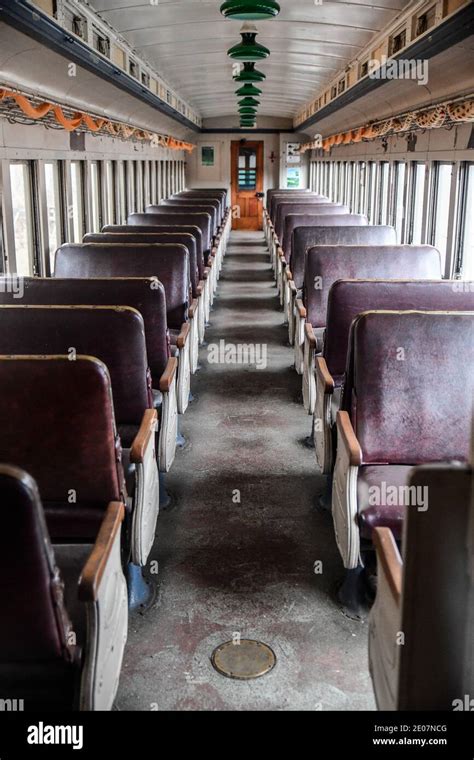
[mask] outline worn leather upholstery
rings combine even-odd
[[[133,254],[127,244],[83,244],[64,244],[58,250],[56,256],[55,276],[67,278],[112,277],[156,277],[163,285],[165,289],[168,327],[179,329],[187,319],[189,292],[189,255],[185,246],[165,244],[133,244]]]
[[[332,245],[339,241],[339,229],[342,240],[348,244],[352,234],[352,230],[367,226],[367,219],[364,215],[348,214],[330,214],[316,217],[312,215],[291,215],[285,218],[293,221],[295,231],[293,235],[292,252],[291,258],[288,262],[297,291],[303,288],[305,264],[308,250],[315,245]],[[349,228],[348,232],[343,232],[345,227]],[[336,231],[332,232],[334,227]]]
[[[0,467],[0,508],[2,512],[2,528],[0,540],[2,571],[0,575],[0,590],[2,594],[2,624],[0,628],[0,690],[3,698],[23,699],[25,710],[49,708],[56,710],[73,709],[74,683],[78,668],[78,651],[68,643],[68,633],[73,629],[64,603],[62,584],[56,566],[37,486],[33,479],[24,471],[2,463]]]
[[[200,279],[197,265],[196,242],[194,236],[188,233],[170,233],[166,232],[162,233],[89,233],[84,236],[83,242],[88,243],[117,243],[121,244],[146,243],[178,244],[183,245],[187,248],[189,254],[190,266],[190,285],[193,298],[197,298],[198,294],[197,288]]]
[[[293,199],[297,202],[300,197],[312,197],[323,201],[330,202],[328,198],[311,191],[295,190],[279,190],[275,191],[267,191],[273,194],[268,198],[267,196],[267,207],[270,218],[273,224],[275,223],[276,204],[279,199],[283,200],[287,199],[289,201]]]
[[[299,290],[303,285],[305,254],[310,247],[317,245],[384,245],[397,243],[395,227],[380,225],[368,225],[362,221],[361,215],[356,219],[355,226],[330,226],[326,227],[314,226],[314,217],[307,215],[290,215],[285,218],[285,234],[287,242],[285,252],[285,258],[292,273],[295,284]],[[292,250],[296,250],[295,257]]]
[[[126,502],[126,492],[120,454],[121,448],[115,425],[110,377],[105,365],[97,359],[78,355],[75,361],[70,361],[67,356],[0,357],[0,429],[4,432],[0,438],[0,461],[9,461],[30,473],[37,482],[44,506],[49,533],[55,540],[94,542],[107,507],[110,501]],[[75,500],[70,498],[73,490]]]
[[[406,467],[433,462],[469,461],[472,411],[474,392],[474,312],[369,311],[356,316],[351,329],[346,381],[341,408],[350,414],[352,425],[361,449],[362,463],[358,473],[358,516],[362,535],[369,537],[375,526],[390,527],[396,536],[400,536],[405,508],[403,504],[394,506],[381,503],[375,507],[369,503],[369,486],[377,486],[380,494],[384,494],[384,485],[407,485],[409,472]]]
[[[205,266],[209,265],[211,247],[212,243],[212,219],[210,213],[199,213],[195,210],[184,213],[178,208],[167,206],[158,206],[156,213],[134,213],[129,216],[127,221],[129,226],[145,226],[149,227],[166,225],[183,226],[197,226],[201,230],[204,262]]]
[[[274,228],[279,241],[284,252],[286,252],[285,246],[288,242],[284,238],[285,220],[288,215],[305,214],[310,214],[316,216],[331,214],[349,214],[350,212],[348,207],[342,204],[332,203],[322,200],[317,197],[312,197],[299,202],[276,199],[275,202],[275,219]]]
[[[342,378],[346,365],[348,340],[351,323],[359,313],[370,310],[418,310],[463,311],[474,310],[474,283],[462,283],[450,280],[385,280],[341,279],[333,284],[328,294],[326,327],[323,352],[327,367],[334,379]]]
[[[17,299],[8,290],[5,278],[0,277],[0,305],[7,305],[75,305],[104,305],[117,306],[124,305],[132,307],[141,313],[145,325],[146,349],[154,387],[159,387],[159,380],[165,369],[170,353],[169,338],[167,334],[166,302],[163,284],[152,278],[63,279],[55,278],[24,278],[23,282],[24,290],[22,300]]]
[[[219,227],[220,219],[220,204],[219,200],[207,199],[177,198],[172,197],[161,201],[160,206],[170,206],[193,210],[195,207],[197,211],[209,211],[213,219],[213,235],[216,235]],[[148,213],[153,213],[157,206],[155,205],[151,205],[146,207],[145,211]]]
[[[219,222],[222,223],[226,212],[227,196],[227,191],[224,190],[220,192],[202,189],[204,190],[191,190],[183,191],[172,196],[174,198],[193,199],[202,199],[205,204],[208,199],[217,200],[219,203]]]
[[[11,306],[0,306],[0,354],[46,355],[66,354],[73,348],[76,353],[95,357],[104,363],[109,372],[112,384],[115,417],[124,446],[130,446],[140,427],[145,410],[152,407],[151,378],[148,366],[143,318],[139,312],[127,306],[107,306],[43,305],[39,306],[15,305]]]
[[[441,278],[440,254],[434,247],[425,245],[377,246],[333,245],[331,246],[316,246],[309,249],[306,258],[304,281],[304,301],[307,312],[307,321],[314,327],[324,327],[326,323],[327,302],[330,288],[339,279],[362,279],[370,277],[384,279],[397,279],[401,273],[410,278],[423,280]]]
[[[197,264],[199,276],[199,280],[203,280],[205,268],[201,229],[195,225],[178,225],[164,224],[162,225],[107,225],[102,228],[102,234],[114,233],[119,234],[129,233],[133,234],[176,233],[183,233],[191,234],[195,240],[196,250]]]

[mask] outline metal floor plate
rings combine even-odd
[[[222,675],[234,679],[247,680],[260,677],[272,670],[276,663],[276,657],[272,649],[267,645],[259,641],[242,639],[239,643],[228,641],[215,649],[211,658],[212,666]]]

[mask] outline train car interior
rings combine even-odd
[[[3,0],[0,4],[0,502],[4,523],[0,541],[0,757],[2,712],[79,713],[332,712],[376,715],[428,711],[450,713],[474,711],[474,4],[470,0]]]

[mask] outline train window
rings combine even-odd
[[[405,218],[405,207],[404,198],[405,188],[406,166],[405,162],[396,162],[393,167],[393,183],[394,183],[392,195],[391,218],[390,222],[395,228],[397,236],[397,242],[400,244],[403,238],[403,226]]]
[[[389,171],[390,167],[389,162],[383,161],[378,165],[378,187],[377,210],[377,224],[386,224],[388,216],[389,194]]]
[[[351,202],[352,180],[353,162],[346,162],[345,173],[345,192],[344,203],[350,207]]]
[[[119,213],[119,223],[123,224],[126,222],[127,214],[127,198],[125,176],[125,166],[123,161],[119,161],[116,166],[117,176],[117,206]]]
[[[135,190],[135,173],[134,166],[132,161],[128,161],[126,167],[126,173],[128,196],[128,200],[127,205],[128,213],[132,213],[137,211],[136,205]]]
[[[140,213],[143,212],[143,180],[142,161],[134,161],[135,184],[136,204],[136,211]]]
[[[351,204],[350,209],[351,213],[356,213],[357,211],[359,195],[359,184],[360,166],[358,162],[353,162],[352,179],[351,200]]]
[[[59,168],[57,162],[45,162],[44,166],[45,188],[48,228],[47,232],[48,236],[48,249],[51,274],[54,270],[54,262],[55,252],[62,242],[61,229],[61,202],[59,172]]]
[[[431,205],[430,212],[431,228],[430,232],[431,244],[435,246],[440,251],[442,259],[442,269],[444,272],[448,242],[448,234],[450,207],[451,185],[452,180],[453,164],[447,163],[435,162],[433,169],[433,175]]]
[[[32,207],[31,184],[31,173],[29,164],[25,162],[11,162],[10,169],[11,195],[14,239],[15,256],[16,262],[14,273],[25,276],[33,275],[34,267],[34,227]]]
[[[461,190],[460,197],[461,203],[459,224],[458,243],[456,270],[456,274],[461,274],[462,279],[474,281],[474,163],[466,163],[462,165],[461,182]]]
[[[71,196],[71,205],[69,211],[69,217],[72,223],[72,240],[77,243],[81,242],[84,232],[83,178],[82,165],[80,161],[70,161],[70,168]]]
[[[150,193],[150,202],[155,205],[157,202],[156,173],[156,162],[153,160],[149,162]]]
[[[359,195],[358,200],[357,213],[364,214],[366,213],[367,191],[367,166],[366,162],[360,162],[359,167]]]
[[[143,164],[143,174],[144,196],[144,203],[145,207],[151,204],[151,200],[150,177],[150,162],[146,160]]]
[[[100,165],[96,160],[90,163],[90,199],[91,217],[90,222],[91,226],[91,230],[95,232],[100,231],[101,223],[100,202],[101,198],[100,187]]]
[[[422,242],[422,233],[425,183],[426,173],[426,167],[424,163],[420,162],[412,162],[411,169],[411,200],[409,212],[410,213],[408,235],[406,242],[410,243],[418,244]]]
[[[366,173],[367,194],[366,205],[368,219],[370,223],[375,223],[376,190],[377,168],[377,163],[373,161],[368,163],[368,169]]]
[[[337,201],[341,203],[343,202],[344,194],[344,162],[338,162],[338,168],[339,166],[338,175],[338,184]]]
[[[114,168],[111,161],[105,161],[105,202],[106,208],[107,224],[115,224],[115,197],[114,174]]]

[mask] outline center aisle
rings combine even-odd
[[[375,708],[367,666],[367,625],[346,619],[335,602],[335,591],[343,573],[334,540],[331,516],[315,509],[316,496],[323,483],[316,470],[314,453],[301,444],[311,425],[300,401],[301,380],[292,368],[293,351],[286,345],[287,332],[283,325],[262,232],[232,232],[206,339],[209,345],[200,350],[201,369],[193,378],[194,401],[180,426],[189,443],[177,456],[167,482],[175,498],[175,506],[159,515],[156,544],[149,560],[159,562],[157,603],[144,615],[132,618],[116,707],[125,710],[285,710],[358,710]],[[215,647],[236,635],[262,641],[272,647],[278,660],[272,672],[253,681],[237,681],[223,677],[214,670],[209,659]],[[253,358],[254,364],[222,363],[244,344],[257,352],[248,358],[241,348],[240,359]],[[314,573],[317,562],[322,562],[322,573]]]

